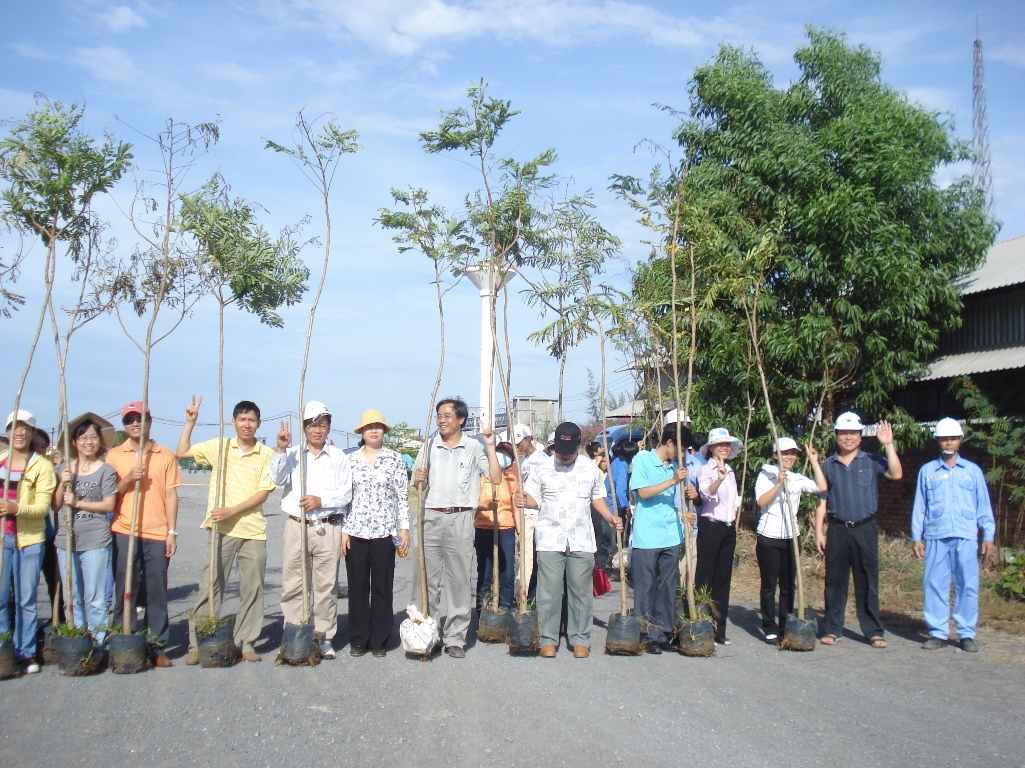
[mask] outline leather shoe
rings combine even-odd
[[[446,654],[453,658],[460,659],[465,658],[465,652],[462,647],[453,645],[454,646],[447,646],[445,649]]]
[[[663,641],[658,644],[662,650],[667,652],[676,651],[676,646],[670,641]]]
[[[540,652],[540,656],[544,658],[555,658],[557,649],[555,645],[547,644],[541,647]]]
[[[255,651],[251,650],[246,650],[241,653],[241,657],[244,661],[249,662],[261,662],[261,657]]]
[[[200,655],[198,650],[190,650],[187,655],[185,659],[186,665],[194,666],[200,664]]]
[[[589,647],[581,645],[575,645],[574,648],[574,652],[573,654],[574,658],[589,658]]]
[[[649,654],[656,655],[660,655],[663,650],[658,642],[654,641],[649,641],[644,643],[644,651]]]
[[[163,652],[159,652],[153,656],[153,662],[155,667],[162,668],[172,667],[173,663]]]

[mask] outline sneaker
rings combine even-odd
[[[965,638],[960,641],[961,649],[965,652],[976,653],[978,652],[978,648],[977,644],[973,638]]]
[[[335,659],[335,652],[331,644],[331,641],[325,640],[320,643],[320,654],[323,659]]]
[[[921,648],[927,650],[936,650],[946,646],[946,641],[947,640],[935,637],[931,637],[921,644]]]
[[[185,664],[191,666],[200,664],[200,655],[198,651],[194,649],[189,651],[185,659]]]
[[[240,654],[243,661],[250,662],[261,662],[261,657],[253,650],[245,650]]]
[[[24,663],[25,665],[24,670],[26,674],[35,674],[40,672],[40,665],[33,659],[27,659]]]
[[[774,633],[766,634],[764,638],[766,643],[771,644],[776,644],[778,641],[778,634]]]

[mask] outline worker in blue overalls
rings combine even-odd
[[[994,554],[995,521],[983,472],[979,466],[959,455],[963,434],[960,424],[952,418],[943,418],[935,425],[934,434],[941,450],[941,457],[925,464],[919,473],[912,516],[913,551],[920,560],[924,560],[924,617],[930,636],[922,647],[931,651],[947,645],[950,614],[950,581],[953,574],[955,588],[953,613],[961,648],[968,652],[978,652],[975,640],[978,612],[979,563],[978,556],[978,530],[983,532],[982,556],[986,559]]]

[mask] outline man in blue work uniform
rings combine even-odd
[[[943,418],[937,424],[933,432],[941,450],[941,457],[923,465],[919,473],[912,516],[913,552],[924,564],[923,584],[924,598],[923,614],[930,636],[921,647],[928,650],[938,649],[947,644],[950,618],[950,581],[953,574],[955,588],[953,615],[961,648],[968,652],[978,652],[975,640],[978,611],[979,564],[978,557],[978,530],[983,532],[982,554],[985,559],[995,554],[995,522],[988,491],[981,467],[959,455],[963,434],[960,424],[952,418]]]

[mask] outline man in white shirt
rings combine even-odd
[[[606,502],[606,493],[598,468],[593,460],[579,454],[580,430],[576,424],[565,422],[555,429],[554,454],[526,479],[523,493],[517,494],[514,501],[515,506],[539,510],[535,533],[538,570],[538,590],[537,609],[542,638],[540,656],[547,658],[555,657],[558,644],[564,578],[567,586],[567,636],[577,658],[587,658],[589,654],[591,625],[593,621],[592,573],[596,546],[591,514],[591,504],[615,530],[622,530],[622,521],[611,513]]]
[[[486,476],[496,485],[502,482],[502,471],[496,458],[494,433],[489,426],[481,429],[485,447],[463,434],[462,429],[468,415],[468,406],[459,398],[440,400],[436,408],[438,435],[427,442],[418,455],[415,463],[414,484],[428,483],[423,525],[423,542],[427,580],[429,614],[438,617],[440,610],[441,586],[444,578],[447,601],[446,619],[443,639],[446,653],[452,658],[465,658],[464,648],[472,609],[470,579],[474,534],[473,517],[479,495],[479,477]],[[420,595],[419,572],[417,568],[413,586],[413,601],[417,601]]]
[[[345,507],[351,502],[352,480],[350,464],[342,450],[327,443],[331,425],[331,414],[323,403],[310,400],[303,409],[303,429],[307,447],[302,457],[305,473],[305,493],[299,486],[300,446],[291,447],[291,435],[288,422],[281,422],[274,455],[268,469],[271,480],[278,486],[285,486],[280,508],[288,515],[284,528],[281,606],[285,623],[299,625],[306,617],[302,616],[302,580],[301,525],[307,525],[308,559],[312,590],[312,615],[315,631],[320,639],[320,650],[323,658],[334,659],[332,643],[337,627],[337,603],[334,592],[340,556],[341,530]]]

